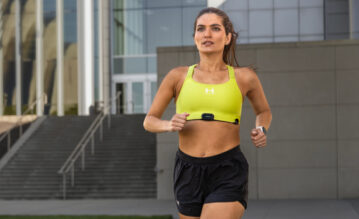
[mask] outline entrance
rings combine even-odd
[[[118,93],[119,97],[117,101],[112,103],[112,114],[126,114],[147,113],[150,107],[155,94],[157,90],[157,78],[156,74],[139,74],[131,75],[125,74],[127,75],[113,75],[112,78],[113,79],[112,86],[112,97],[115,97]]]

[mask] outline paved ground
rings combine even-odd
[[[0,116],[0,134],[12,128],[13,128],[16,123],[20,123],[25,124],[33,121],[38,117],[35,115],[26,115],[22,116],[21,121],[19,120],[20,118],[20,116],[12,115],[9,115],[5,116]]]
[[[178,219],[176,207],[173,201],[146,199],[148,200],[68,200],[64,201],[60,200],[45,200],[41,201],[37,200],[24,201],[0,200],[0,215],[166,215],[170,214]],[[259,200],[250,200],[248,204],[248,208],[244,215],[243,219],[359,219],[359,199],[354,200]]]

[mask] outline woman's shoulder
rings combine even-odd
[[[174,79],[180,79],[186,76],[189,66],[179,66],[174,68],[173,68],[168,72],[166,76],[171,78]]]
[[[173,68],[169,71],[169,75],[170,73],[173,74],[180,74],[184,72],[188,72],[187,71],[189,67],[190,66],[178,66],[174,68]]]
[[[254,78],[257,77],[257,73],[256,73],[254,68],[250,66],[245,66],[243,67],[234,67],[235,74],[237,79],[241,78],[241,80],[249,80]]]

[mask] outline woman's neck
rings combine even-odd
[[[208,55],[200,54],[200,61],[198,65],[196,66],[202,71],[211,72],[215,72],[220,71],[226,69],[226,63],[224,63],[222,56],[222,54],[212,54]]]

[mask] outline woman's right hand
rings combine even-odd
[[[176,114],[178,113],[176,113],[171,119],[168,124],[168,130],[172,132],[177,131],[181,131],[185,125],[187,116],[191,115],[187,113]]]

